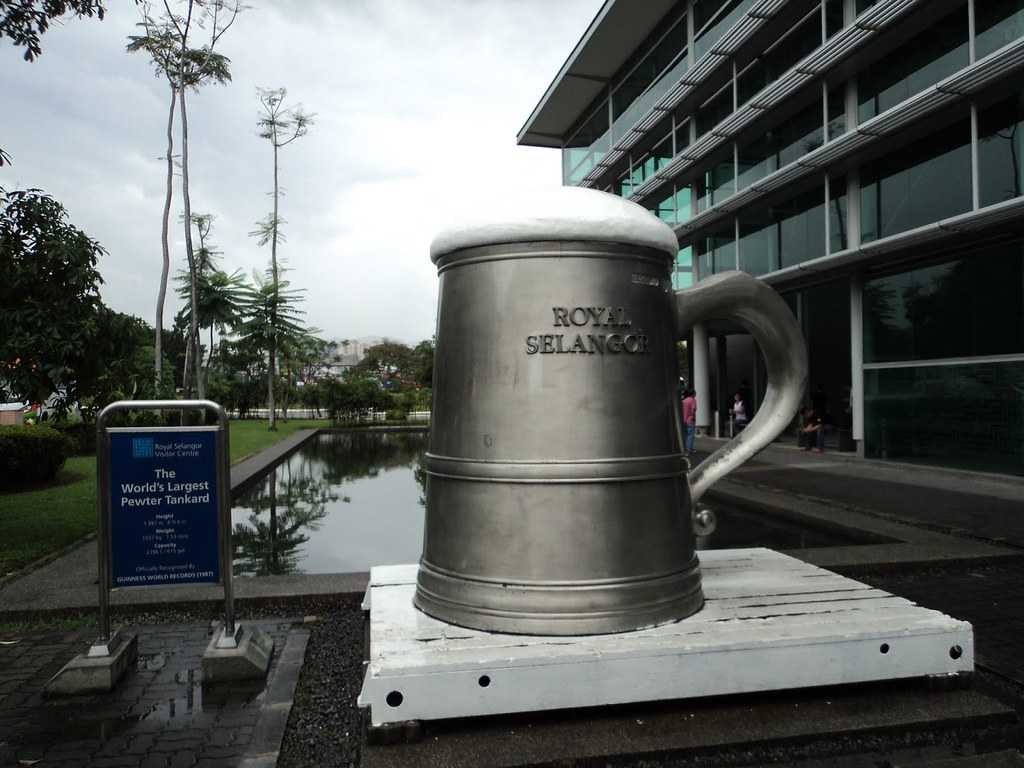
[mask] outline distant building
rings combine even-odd
[[[359,339],[350,339],[332,340],[328,343],[324,361],[324,375],[334,377],[342,377],[346,371],[358,364],[365,356],[369,348],[384,341],[381,337],[364,337]]]
[[[801,323],[809,345],[810,387],[844,445],[868,456],[1024,474],[1024,0],[607,0],[517,135],[520,144],[561,149],[564,183],[606,190],[644,205],[674,228],[680,243],[673,281],[680,289],[721,271],[742,269],[779,289]],[[756,407],[766,390],[763,362],[742,328],[711,322],[694,328],[688,346],[699,407],[698,426],[711,427],[715,408],[724,421],[730,394],[748,385]]]

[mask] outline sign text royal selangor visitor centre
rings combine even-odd
[[[644,0],[607,0],[519,132],[518,143],[562,149],[564,183],[613,192],[647,207],[674,228],[680,244],[675,276],[677,288],[737,267],[759,277],[782,293],[798,317],[809,345],[810,402],[825,409],[830,445],[875,457],[1024,475],[1024,0]],[[749,337],[732,324],[708,323],[695,327],[688,346],[700,428],[727,422],[732,393],[746,389],[755,408],[764,397],[764,367]]]

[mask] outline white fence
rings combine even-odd
[[[386,422],[387,418],[386,411],[366,411],[358,413],[349,414],[342,420],[347,422],[368,423]],[[295,409],[289,408],[287,412],[287,419],[327,419],[329,414],[323,409],[318,413],[311,409]],[[416,423],[430,423],[431,411],[414,411],[406,414],[406,421]],[[268,419],[269,411],[265,408],[250,409],[246,413],[246,417],[252,419]],[[282,409],[274,409],[278,419],[283,419],[285,415]],[[233,418],[239,418],[238,411],[230,411],[229,415]]]

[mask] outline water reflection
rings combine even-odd
[[[425,478],[421,465],[427,437],[425,432],[379,433],[347,432],[321,434],[276,468],[274,472],[236,501],[233,513],[234,574],[252,576],[368,570],[372,565],[417,561],[421,553]]]
[[[427,438],[426,432],[353,432],[322,433],[276,468],[275,472],[238,500],[233,511],[234,567],[236,575],[258,576],[303,573],[338,573],[369,570],[372,566],[418,562],[422,549],[426,475],[422,465]],[[718,516],[718,527],[714,534],[697,542],[698,549],[765,546],[782,549],[869,543],[763,514],[750,513],[711,504]]]

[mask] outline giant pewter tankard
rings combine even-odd
[[[427,476],[425,536],[414,604],[427,614],[456,625],[510,633],[567,635],[621,632],[681,619],[701,609],[703,599],[691,517],[693,504],[710,484],[755,454],[783,430],[796,411],[806,383],[806,347],[790,310],[773,290],[742,272],[721,274],[674,294],[669,273],[679,248],[673,231],[643,208],[608,194],[577,188],[556,188],[527,200],[501,218],[452,227],[435,238],[430,251],[440,276],[432,424],[425,464]],[[760,411],[744,431],[687,475],[678,400],[676,342],[696,321],[714,318],[731,319],[751,332],[765,354],[769,388]]]

